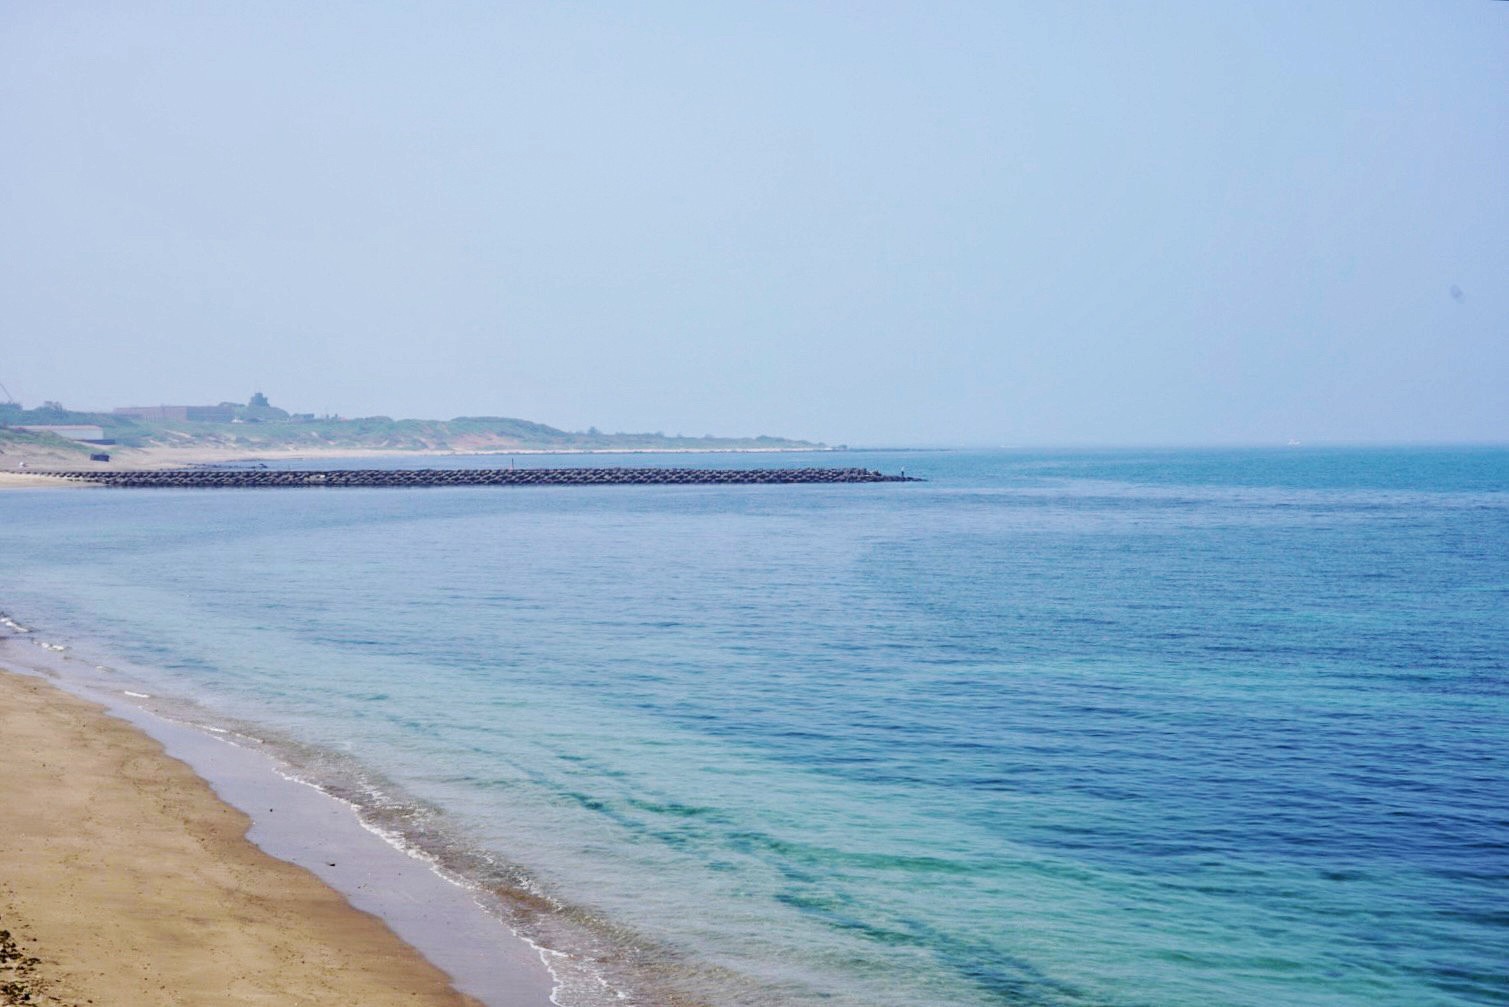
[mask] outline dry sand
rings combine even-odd
[[[474,437],[458,439],[451,447],[422,449],[373,448],[300,445],[269,446],[237,445],[193,442],[178,446],[162,444],[141,448],[118,446],[92,447],[88,450],[110,454],[110,462],[90,461],[87,452],[68,450],[60,446],[10,442],[0,449],[0,489],[24,486],[59,486],[63,483],[35,474],[51,470],[106,470],[178,468],[212,464],[260,462],[274,467],[289,462],[328,459],[364,459],[376,462],[388,459],[446,456],[471,456],[496,459],[501,456],[604,454],[780,454],[813,449],[761,448],[710,449],[700,448],[621,449],[525,448],[499,438]]]
[[[25,472],[8,472],[0,471],[0,489],[25,488],[46,488],[50,489],[69,488],[85,488],[85,484],[74,483],[42,474],[37,474]]]
[[[207,784],[148,737],[94,705],[36,679],[0,670],[0,932],[0,1004],[203,1005],[439,1005],[476,1007],[477,1002],[454,991],[445,975],[396,937],[380,919],[357,910],[307,871],[263,853],[245,838],[250,819],[217,799]]]

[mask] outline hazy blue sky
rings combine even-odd
[[[0,6],[0,382],[27,405],[54,398],[76,408],[243,399],[256,388],[291,410],[403,416],[513,415],[573,428],[804,436],[851,443],[966,444],[1509,440],[1509,4],[1477,0],[1293,3],[412,3],[11,3]]]

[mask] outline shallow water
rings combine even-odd
[[[923,485],[267,491],[40,491],[0,495],[0,605],[47,636],[103,656],[122,686],[192,699],[209,720],[255,725],[304,771],[490,891],[511,923],[570,956],[564,1003],[659,1003],[891,1005],[1481,1004],[1509,999],[1509,814],[1509,450],[1296,450],[707,456],[693,464],[853,464],[929,477]]]

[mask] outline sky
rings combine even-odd
[[[403,417],[516,416],[570,429],[793,436],[862,446],[1509,442],[1509,2],[1446,0],[1258,4],[1231,2],[921,3],[30,3],[0,4],[0,383],[27,406],[49,398],[74,408],[243,401],[256,389],[290,411]]]

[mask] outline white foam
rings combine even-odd
[[[487,888],[445,868],[437,856],[407,841],[400,829],[388,828],[368,820],[363,814],[363,805],[334,793],[292,771],[274,757],[269,767],[277,777],[310,789],[350,809],[356,824],[388,847],[423,865],[432,876],[468,894],[473,905],[528,948],[549,976],[548,1002],[558,1007],[635,1003],[635,999],[626,991],[617,987],[600,969],[591,954],[581,956],[551,948],[520,932],[486,906]],[[152,721],[187,729],[218,739],[238,748],[250,748],[267,744],[262,738],[200,721],[176,716],[161,710],[148,712],[145,706],[137,708],[149,716],[148,722],[131,718],[132,722],[156,735],[149,727]],[[513,879],[524,890],[560,910],[563,905],[531,877]],[[379,788],[364,782],[362,788],[378,807],[391,803],[389,797]],[[69,650],[68,645],[32,638],[36,646],[59,655]],[[154,694],[119,688],[116,694],[139,700],[156,698]],[[88,694],[88,684],[75,680],[75,689]],[[115,669],[102,665],[91,665],[97,671],[112,673]]]
[[[267,752],[251,755],[252,747],[266,744],[261,738],[194,720],[180,718],[160,712],[146,714],[144,719],[131,718],[136,725],[149,730],[154,723],[213,738],[230,748],[243,751],[253,758],[264,759],[262,767],[281,780],[307,788],[326,800],[345,807],[352,812],[352,820],[364,830],[378,838],[387,846],[425,864],[433,875],[454,886],[470,892],[475,890],[460,879],[442,870],[434,859],[408,846],[396,835],[391,835],[363,820],[358,805],[300,776]],[[480,912],[536,954],[548,977],[550,992],[541,991],[551,1003],[560,1004],[555,998],[563,984],[540,946],[515,930],[484,907],[475,896],[471,900],[476,912]],[[251,839],[273,855],[298,863],[320,874],[318,866],[307,862],[307,854],[302,858],[292,849],[279,850],[268,846],[266,836]],[[214,770],[179,751],[176,756],[183,758],[202,775],[213,778]],[[255,830],[266,826],[252,808],[232,798],[231,802],[253,817]],[[344,889],[343,894],[353,902],[372,893],[361,891],[369,886],[362,884],[353,889]],[[431,944],[415,944],[423,954],[431,955],[443,950]],[[153,734],[168,745],[171,753],[173,748],[168,738],[153,730]],[[144,694],[122,690],[128,696],[146,698]],[[374,788],[367,787],[375,795],[381,798],[381,793]],[[321,875],[327,883],[336,884],[333,879]],[[487,1002],[494,1002],[486,995],[480,998]],[[367,911],[380,912],[377,908],[367,907]],[[223,800],[228,796],[217,789]],[[390,918],[390,925],[398,922]],[[438,963],[445,967],[442,958]]]
[[[399,831],[385,828],[367,819],[360,804],[335,794],[275,763],[272,770],[285,780],[309,787],[350,809],[360,827],[400,853],[423,864],[434,876],[473,895],[473,901],[486,912],[477,896],[481,890],[477,884],[445,868],[438,857],[408,842]],[[571,962],[571,957],[565,953],[542,945],[503,921],[497,920],[506,930],[533,950],[551,977],[552,987],[550,1002],[558,1007],[566,1007],[560,996],[568,991],[567,978],[556,967],[557,962]],[[604,977],[589,967],[592,977],[604,991],[613,992],[618,1000],[627,999],[627,994],[610,986]],[[539,889],[528,879],[523,887],[560,908],[560,903]],[[386,796],[377,788],[365,783],[364,787],[374,799],[381,801]]]

